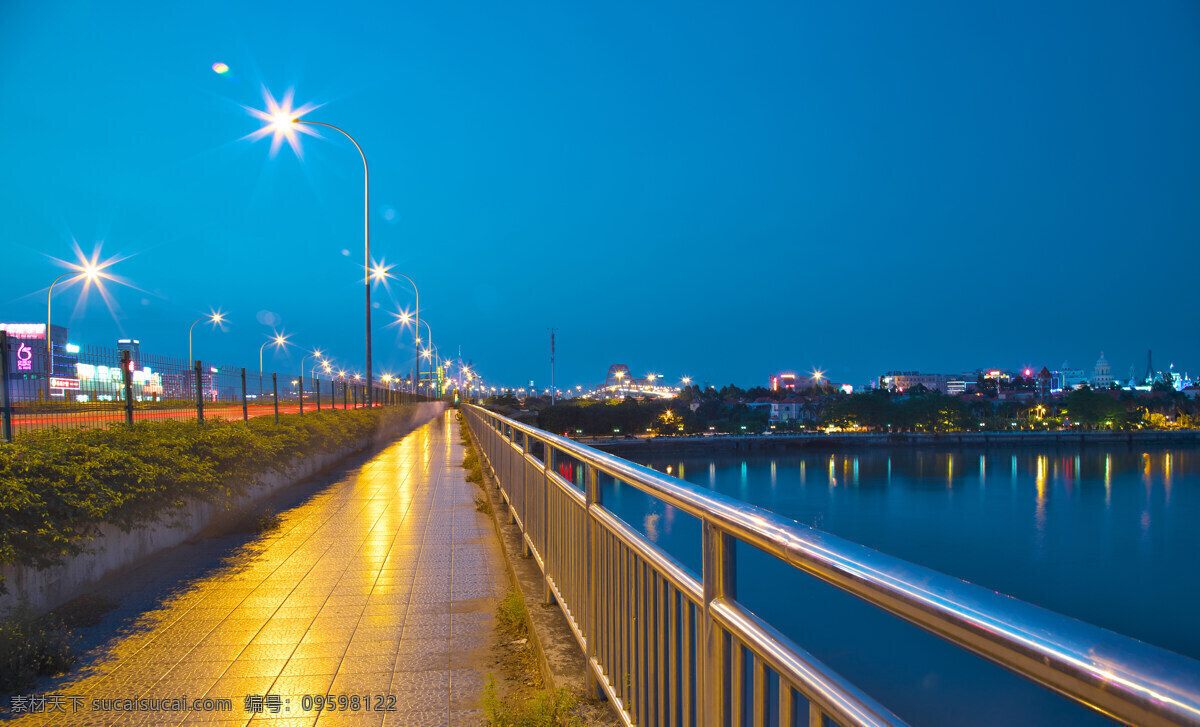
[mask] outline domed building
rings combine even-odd
[[[1102,351],[1094,367],[1091,379],[1091,386],[1095,389],[1109,389],[1113,383],[1113,379],[1110,365],[1107,361]]]

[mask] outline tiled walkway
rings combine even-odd
[[[234,557],[143,617],[133,632],[111,643],[105,655],[88,661],[89,669],[54,686],[54,693],[83,700],[60,703],[67,713],[28,715],[13,725],[245,725],[268,721],[291,725],[479,725],[478,701],[484,684],[496,603],[509,586],[502,553],[489,517],[474,510],[475,486],[465,482],[455,413],[450,411],[395,443],[297,507],[282,513],[282,525],[241,548]],[[92,711],[93,699],[231,699],[232,711]],[[347,710],[304,711],[304,695],[346,696]],[[264,696],[264,712],[247,712],[246,697]],[[272,713],[268,695],[279,695],[278,713]]]

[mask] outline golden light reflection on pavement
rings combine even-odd
[[[281,513],[282,525],[238,549],[227,561],[140,618],[133,632],[113,639],[102,653],[82,660],[83,668],[55,682],[48,693],[82,698],[82,702],[65,702],[66,713],[27,715],[12,725],[245,725],[269,721],[277,725],[420,725],[479,724],[477,704],[485,678],[489,641],[496,604],[508,587],[503,555],[488,516],[474,511],[475,486],[465,481],[454,413],[450,410],[344,475],[295,508]],[[93,700],[178,699],[190,707],[195,699],[230,700],[230,711],[92,711]],[[339,711],[318,711],[303,695],[331,695]],[[247,696],[256,710],[259,695],[264,699],[262,712],[246,711]]]

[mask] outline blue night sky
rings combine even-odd
[[[7,1],[0,8],[0,213],[4,256],[0,319],[41,321],[55,259],[73,259],[72,242],[123,259],[111,269],[134,287],[109,286],[116,316],[94,294],[80,307],[78,286],[55,296],[55,315],[76,342],[112,345],[121,334],[140,338],[146,351],[185,357],[187,325],[214,306],[231,314],[226,332],[197,331],[197,356],[249,365],[273,318],[301,344],[322,346],[345,364],[362,367],[362,163],[345,139],[301,137],[303,157],[246,136],[262,126],[244,107],[263,108],[263,91],[320,106],[305,118],[340,125],[360,140],[372,165],[372,252],[420,284],[422,309],[443,354],[461,349],[493,384],[549,383],[547,326],[558,326],[558,384],[595,384],[611,363],[714,383],[758,384],[776,370],[823,367],[834,380],[859,384],[889,368],[955,372],[985,366],[1091,366],[1102,349],[1121,377],[1153,347],[1156,361],[1200,373],[1195,276],[1200,196],[1200,3],[1166,2],[858,3],[153,3]],[[412,334],[385,327],[391,312],[414,302],[402,279],[376,297],[376,370],[409,370]],[[274,359],[290,370],[299,357]]]

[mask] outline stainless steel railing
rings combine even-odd
[[[779,676],[778,725],[792,725],[799,694],[807,700],[809,726],[823,725],[824,716],[842,725],[899,725],[903,721],[738,603],[733,553],[738,542],[750,544],[776,559],[1085,706],[1121,722],[1140,725],[1200,725],[1200,663],[1184,657],[901,560],[805,526],[758,507],[701,488],[474,406],[463,409],[531,555],[543,570],[547,602],[557,600],[588,657],[593,677],[629,725],[741,725],[748,699],[754,726],[767,722],[768,670]],[[627,484],[702,521],[703,571],[699,578],[603,507],[601,477]],[[753,659],[747,684],[745,653]]]

